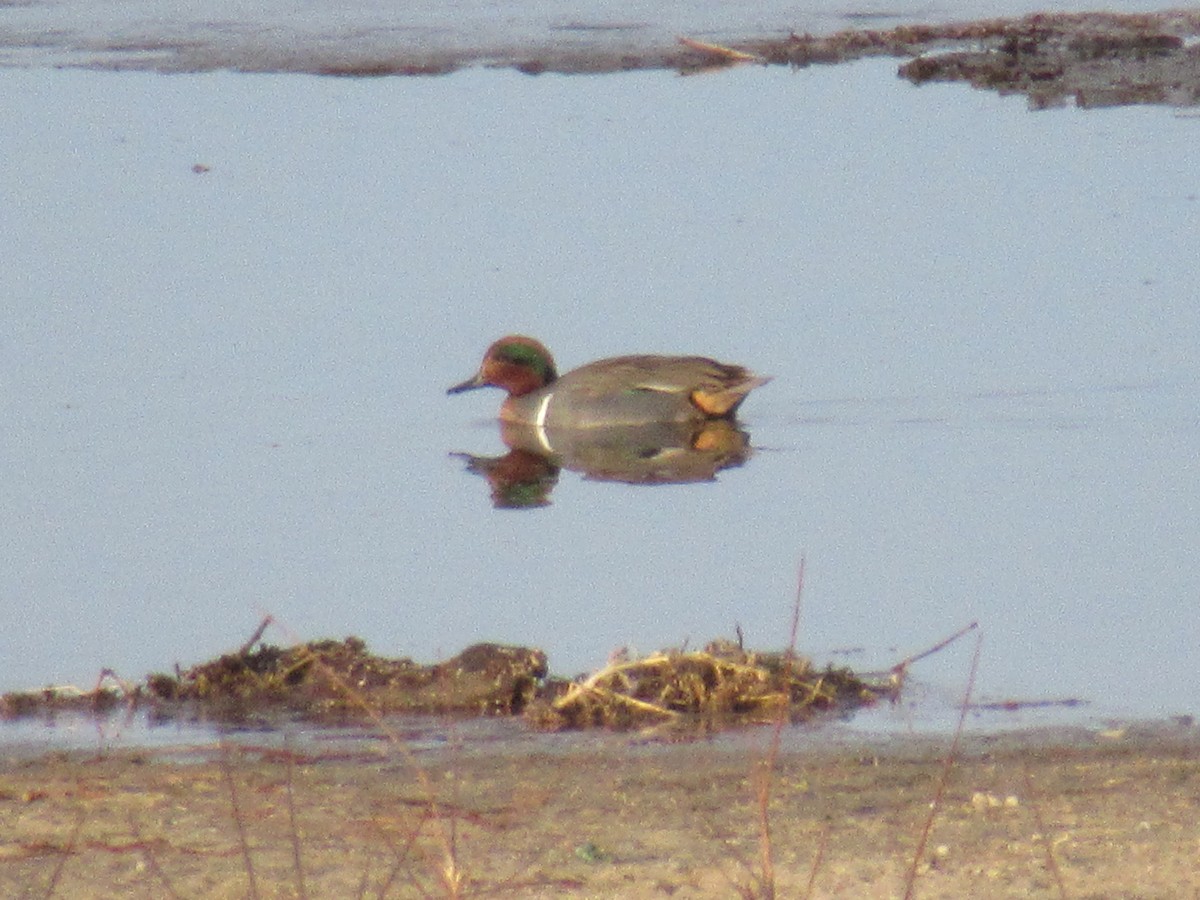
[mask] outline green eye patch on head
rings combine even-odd
[[[503,346],[497,351],[497,355],[504,360],[517,365],[530,367],[536,371],[543,380],[548,381],[553,380],[556,376],[552,362],[537,348],[523,344],[511,343]]]

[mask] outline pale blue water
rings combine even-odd
[[[951,86],[916,88],[896,79],[893,61],[791,72],[750,68],[690,79],[662,73],[566,78],[476,70],[436,79],[337,80],[281,75],[103,73],[12,68],[1,72],[0,271],[0,507],[7,545],[0,569],[0,689],[93,680],[106,665],[131,678],[235,648],[268,611],[287,624],[275,639],[361,634],[375,651],[434,659],[481,639],[539,644],[564,674],[596,666],[618,645],[642,651],[744,631],[754,647],[785,642],[799,554],[808,557],[801,645],[866,668],[891,663],[978,619],[985,639],[977,688],[984,697],[1087,698],[1089,715],[1196,714],[1200,623],[1200,451],[1198,259],[1200,157],[1196,118],[1157,108],[1029,113],[1022,102]],[[757,456],[708,485],[641,488],[592,482],[564,472],[546,509],[494,511],[486,486],[450,452],[499,453],[495,391],[446,398],[445,388],[472,373],[487,342],[514,329],[542,337],[564,368],[617,352],[702,352],[776,376],[743,407]],[[933,693],[954,699],[964,686],[971,648],[967,640],[916,669]]]

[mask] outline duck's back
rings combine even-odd
[[[538,393],[537,403],[547,403],[541,417],[547,427],[598,427],[666,422],[698,421],[732,416],[749,391],[766,381],[740,366],[723,364],[705,357],[671,357],[641,355],[611,358],[585,365],[564,375]]]

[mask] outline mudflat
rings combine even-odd
[[[949,740],[886,739],[800,751],[785,744],[768,776],[770,727],[729,738],[649,745],[627,735],[532,736],[509,740],[407,746],[398,736],[324,746],[310,735],[295,749],[216,743],[187,748],[38,753],[0,752],[0,897],[422,897],[437,896],[586,897],[767,897],[903,897],[910,880],[918,897],[1200,897],[1200,728],[1190,721],[1101,732],[968,737],[947,767]]]

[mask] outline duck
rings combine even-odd
[[[607,358],[588,363],[559,376],[552,354],[538,339],[514,333],[490,344],[475,375],[447,390],[452,395],[483,387],[498,387],[508,392],[499,412],[500,421],[544,429],[583,429],[645,426],[657,423],[698,423],[719,419],[731,420],[751,390],[772,380],[739,365],[725,364],[703,356],[633,355]]]

